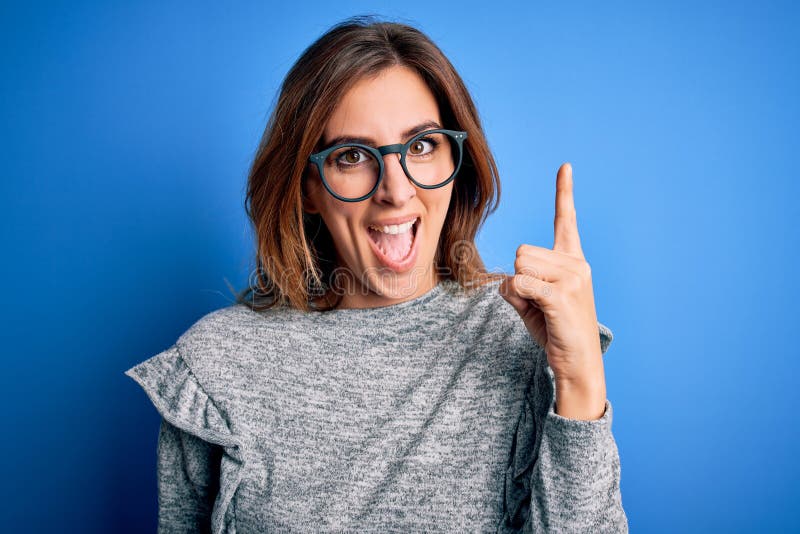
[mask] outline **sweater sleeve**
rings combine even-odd
[[[159,502],[158,533],[211,533],[211,518],[214,502],[219,492],[220,463],[223,452],[221,447],[207,442],[174,426],[162,418],[159,433],[157,455],[158,504]]]
[[[621,503],[620,483],[621,470],[619,454],[611,428],[613,412],[611,403],[607,398],[603,417],[597,420],[581,420],[562,417],[555,412],[555,376],[547,361],[545,352],[541,351],[537,362],[531,399],[535,428],[542,435],[536,447],[538,451],[530,476],[531,497],[529,513],[522,532],[567,532],[628,533],[628,522]],[[599,323],[602,353],[605,354],[614,334],[605,326]]]
[[[555,376],[548,363],[545,351],[537,345],[532,355],[535,360],[535,368],[515,431],[505,482],[504,509],[505,513],[498,532],[509,533],[570,533],[574,532],[611,533],[628,533],[628,522],[622,506],[620,488],[620,459],[611,428],[613,412],[611,403],[607,398],[604,415],[599,420],[581,420],[566,418],[555,413]],[[614,335],[603,323],[598,323],[602,354],[605,354]]]
[[[232,499],[241,480],[245,462],[245,456],[239,436],[232,432],[226,412],[216,400],[211,397],[189,365],[177,344],[124,372],[142,387],[162,417],[159,431],[157,473],[159,510],[158,533],[209,532],[217,533],[226,532],[233,517],[231,507]]]

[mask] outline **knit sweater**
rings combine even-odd
[[[533,340],[515,309],[500,296],[498,280],[467,293],[454,281],[444,280],[423,295],[401,303],[379,307],[305,312],[284,306],[258,312],[243,304],[233,304],[201,316],[172,346],[124,372],[145,390],[161,417],[157,451],[159,532],[561,532],[628,532],[628,522],[621,503],[619,453],[611,430],[612,406],[607,399],[603,416],[596,420],[574,420],[554,413],[555,381],[544,350]],[[598,321],[602,354],[606,353],[614,334]]]

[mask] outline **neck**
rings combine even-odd
[[[421,272],[413,269],[407,276],[385,277],[364,275],[363,280],[354,279],[350,276],[342,276],[339,284],[342,298],[336,309],[369,308],[397,304],[414,299],[432,290],[442,280],[434,268],[428,268]]]

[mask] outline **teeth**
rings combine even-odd
[[[415,223],[417,219],[398,225],[379,226],[371,225],[369,227],[377,231],[389,234],[401,234],[409,231]]]

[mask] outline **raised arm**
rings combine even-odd
[[[518,247],[514,273],[499,286],[500,293],[517,311],[531,337],[542,350],[538,351],[534,386],[528,400],[533,417],[524,419],[532,428],[523,427],[522,444],[535,439],[530,485],[531,489],[530,511],[524,526],[524,532],[628,532],[627,521],[621,505],[619,456],[611,430],[612,407],[606,396],[603,357],[611,338],[610,330],[601,325],[599,339],[591,269],[582,251],[573,194],[572,166],[565,162],[557,172],[553,249],[523,243]],[[601,339],[604,334],[609,338],[605,343]]]

